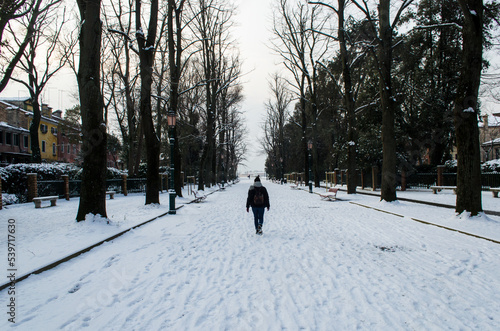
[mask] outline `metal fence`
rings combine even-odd
[[[437,173],[412,173],[407,175],[406,180],[406,185],[407,189],[428,189],[437,184]],[[38,181],[38,196],[58,195],[62,199],[64,196],[64,184],[63,180],[51,180],[47,181]],[[500,173],[494,172],[489,173],[481,173],[481,179],[482,189],[487,190],[491,187],[500,187]],[[145,192],[146,188],[146,178],[127,178],[127,191],[130,193],[138,193]],[[108,191],[115,191],[123,194],[122,179],[110,179],[106,181],[106,187]],[[80,194],[81,184],[81,180],[70,180],[69,185],[70,197],[78,197]],[[362,178],[364,183],[364,187],[372,187],[372,172],[365,172],[362,177],[359,171],[357,180],[358,186],[362,185]],[[456,173],[443,173],[443,186],[457,186]],[[337,181],[338,185],[345,185],[347,177],[345,172],[342,177],[340,170],[337,174]],[[162,190],[168,189],[168,180],[166,176],[161,178],[162,182]],[[381,174],[377,172],[376,188],[380,188],[381,180]],[[401,177],[398,173],[396,180],[399,189],[401,186]]]
[[[431,186],[437,185],[437,173],[411,173],[406,175],[406,189],[430,189]],[[481,180],[482,190],[489,190],[490,187],[500,187],[500,173],[497,172],[481,173]],[[364,172],[362,177],[360,172],[357,173],[357,185],[371,188],[373,184],[372,175],[373,177],[372,172]],[[457,178],[456,173],[443,173],[443,186],[457,186]],[[346,185],[347,177],[345,171],[342,177],[340,170],[337,173],[337,181],[338,185]],[[376,188],[379,189],[381,184],[381,175],[379,171],[376,175]],[[396,182],[398,188],[401,188],[401,175],[397,173]]]
[[[39,196],[43,196],[56,195],[63,199],[65,195],[64,186],[64,180],[46,180],[46,181],[37,181],[38,193]],[[142,178],[132,178],[127,180],[127,191],[130,193],[138,193],[145,192],[146,183],[146,179]],[[106,182],[106,191],[115,191],[118,193],[123,193],[122,179],[108,179]],[[69,180],[69,189],[70,197],[76,197],[80,196],[81,184],[81,180]]]
[[[64,189],[64,181],[62,180],[48,180],[46,181],[39,181],[37,182],[38,194],[40,196],[53,196],[57,195],[60,198],[64,197],[65,192]]]

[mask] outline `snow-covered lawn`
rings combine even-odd
[[[251,213],[247,214],[244,207],[250,181],[244,180],[238,184],[209,196],[203,203],[186,205],[174,215],[166,216],[139,228],[53,269],[16,284],[16,324],[9,323],[6,304],[12,298],[5,289],[0,294],[5,312],[0,320],[0,329],[13,326],[21,330],[268,330],[286,329],[293,330],[412,330],[461,329],[500,330],[500,244],[412,221],[416,218],[469,232],[500,241],[500,217],[488,216],[473,219],[456,217],[453,210],[404,202],[384,203],[374,196],[337,194],[343,200],[332,202],[322,201],[317,195],[264,181],[271,198],[271,210],[265,214],[264,235],[256,237]],[[7,219],[14,219],[16,226],[16,249],[18,274],[34,269],[125,229],[168,211],[168,194],[162,194],[161,206],[144,206],[144,195],[117,196],[107,204],[110,225],[99,219],[80,223],[73,222],[79,202],[59,200],[57,207],[35,209],[33,204],[16,205],[0,211],[2,266],[7,274]],[[454,204],[454,194],[443,192],[436,195],[428,192],[398,192],[398,196],[410,195],[450,204]],[[484,193],[483,209],[500,211],[499,200]],[[402,217],[359,206],[359,204],[393,212]],[[178,206],[190,200],[177,198]]]

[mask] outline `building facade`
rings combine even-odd
[[[29,134],[29,130],[33,117],[33,109],[29,98],[0,98],[0,162],[4,164],[9,163],[23,163],[30,162],[31,156],[31,139]],[[80,129],[71,125],[66,121],[62,119],[62,111],[59,110],[55,111],[46,104],[42,104],[41,111],[42,114],[38,133],[38,137],[42,160],[46,162],[58,162],[78,163],[81,149],[80,134]]]
[[[496,159],[500,159],[500,113],[493,113],[495,114],[486,115],[482,116],[482,120],[479,125],[480,140],[481,148],[481,162],[489,161]]]
[[[28,113],[13,105],[0,101],[0,164],[21,163],[29,162],[31,155],[29,141],[29,130],[27,129],[29,124],[29,118]]]

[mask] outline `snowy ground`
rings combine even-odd
[[[224,191],[211,194],[203,203],[186,205],[178,211],[139,228],[53,269],[16,284],[15,295],[9,295],[7,290],[0,291],[0,300],[5,311],[0,322],[0,330],[12,326],[20,330],[275,330],[279,329],[298,330],[416,330],[457,329],[500,330],[500,244],[412,221],[416,218],[469,232],[500,241],[500,218],[492,216],[471,219],[454,215],[453,209],[431,207],[407,202],[385,203],[373,196],[338,194],[341,201],[327,202],[312,194],[264,181],[270,194],[271,210],[265,214],[264,236],[256,236],[251,215],[243,209],[250,180],[244,180]],[[168,211],[168,195],[163,193],[161,206],[144,206],[143,195],[117,196],[107,204],[110,226],[101,220],[74,223],[78,202],[59,200],[57,207],[34,209],[33,204],[10,206],[0,212],[2,265],[6,274],[8,219],[15,219],[18,276],[148,219]],[[453,192],[442,192],[436,195],[426,192],[398,192],[398,196],[430,200],[454,204]],[[484,193],[483,209],[500,211],[499,201]],[[16,324],[9,323],[6,305],[13,296],[16,301]],[[401,217],[356,205],[362,204],[406,216]],[[176,199],[180,206],[190,199]]]

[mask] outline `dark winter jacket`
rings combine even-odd
[[[270,207],[269,196],[266,188],[263,186],[258,187],[254,186],[250,186],[250,188],[248,192],[248,195],[246,204],[246,208],[249,208],[249,206],[254,207],[265,207],[269,208]],[[261,206],[255,206],[254,201],[254,197],[257,191],[258,191],[262,192],[264,199],[264,204]]]

